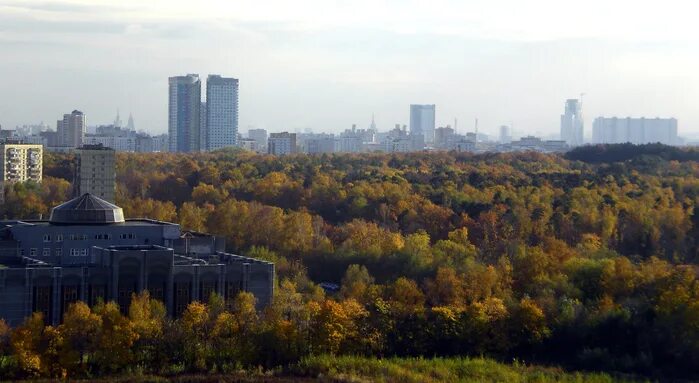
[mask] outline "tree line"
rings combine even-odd
[[[175,353],[168,363],[186,368],[211,369],[227,365],[281,365],[315,353],[358,354],[381,356],[485,355],[561,364],[571,367],[654,374],[697,376],[699,343],[696,269],[699,216],[695,211],[699,194],[699,166],[692,160],[669,160],[659,156],[630,161],[585,162],[570,157],[532,153],[479,155],[451,153],[336,155],[273,157],[234,151],[195,154],[119,154],[117,160],[117,202],[129,217],[143,217],[178,222],[185,228],[224,236],[229,251],[274,261],[278,274],[276,304],[257,316],[244,356],[231,351],[222,363],[205,356],[198,365]],[[19,184],[6,190],[7,203],[0,208],[0,216],[32,218],[48,214],[49,208],[66,199],[70,192],[71,156],[51,153],[45,157],[45,180],[41,185]],[[339,283],[340,292],[324,292],[319,282]],[[319,344],[311,331],[325,331],[319,337],[330,343]],[[295,334],[271,335],[270,328]],[[299,302],[283,309],[280,300]],[[219,309],[201,306],[210,313]]]

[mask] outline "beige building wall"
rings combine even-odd
[[[115,158],[115,151],[110,148],[99,146],[90,146],[86,145],[76,150],[76,162],[77,167],[76,171],[75,194],[79,196],[88,193],[113,203],[115,202],[116,183]]]
[[[43,166],[43,145],[26,144],[0,143],[0,202],[4,202],[4,191],[5,185],[10,183],[31,181],[38,182],[42,182]]]
[[[1,143],[0,161],[2,164],[2,182],[21,182],[30,181],[41,182],[42,178],[43,146],[32,144],[17,144]]]

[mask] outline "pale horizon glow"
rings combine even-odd
[[[459,131],[471,130],[477,117],[481,132],[496,134],[500,125],[513,125],[513,135],[557,135],[565,100],[586,92],[584,107],[586,137],[591,135],[592,120],[597,116],[676,117],[681,136],[699,135],[699,113],[692,104],[699,98],[699,28],[695,20],[699,6],[685,0],[649,1],[597,0],[575,3],[546,0],[436,1],[362,0],[241,1],[207,0],[196,2],[155,0],[147,1],[69,1],[0,0],[0,124],[6,129],[42,121],[55,128],[55,121],[75,108],[84,112],[90,125],[111,123],[118,108],[124,121],[132,112],[137,128],[154,134],[167,132],[167,77],[186,73],[217,74],[240,79],[240,131],[245,134],[250,126],[275,131],[340,131],[353,125],[367,127],[374,112],[379,130],[388,130],[396,123],[408,125],[410,104],[437,104],[436,125],[459,123]]]

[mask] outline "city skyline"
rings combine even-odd
[[[49,123],[66,110],[82,109],[94,124],[112,121],[116,108],[133,113],[141,129],[153,134],[167,132],[167,100],[162,98],[168,76],[178,73],[226,73],[246,83],[240,104],[240,131],[246,131],[251,126],[272,131],[318,131],[339,132],[354,124],[365,127],[374,112],[379,130],[387,130],[396,123],[410,124],[405,105],[426,103],[439,105],[436,126],[447,125],[458,119],[466,130],[477,117],[484,133],[496,134],[500,125],[514,123],[513,134],[558,134],[561,101],[586,92],[585,116],[676,117],[680,122],[680,135],[699,135],[699,113],[694,113],[692,100],[699,95],[699,75],[693,70],[699,63],[698,28],[690,18],[692,6],[680,1],[668,1],[659,6],[649,2],[620,1],[610,4],[591,0],[571,19],[565,6],[548,0],[525,4],[501,0],[492,5],[469,2],[440,1],[430,6],[404,6],[400,3],[360,1],[350,7],[310,0],[294,6],[277,1],[264,8],[251,2],[207,2],[193,11],[184,1],[138,3],[130,0],[114,5],[98,5],[82,1],[28,1],[0,0],[0,49],[13,52],[0,65],[0,78],[6,90],[0,93],[0,124],[7,128],[42,121]],[[628,7],[634,8],[634,18],[627,16]],[[656,23],[656,19],[674,20],[670,23]],[[590,140],[590,123],[584,137]]]

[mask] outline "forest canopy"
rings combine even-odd
[[[277,297],[273,306],[227,332],[239,342],[235,331],[246,331],[246,344],[233,342],[221,350],[212,344],[185,362],[187,369],[210,369],[232,359],[242,365],[273,366],[296,361],[309,354],[360,354],[372,356],[490,356],[564,365],[568,367],[667,376],[696,377],[699,373],[699,289],[697,278],[699,227],[699,165],[696,151],[652,145],[642,146],[619,145],[576,149],[564,156],[533,153],[484,154],[442,153],[335,155],[273,157],[231,150],[197,154],[117,154],[117,202],[128,216],[179,222],[184,228],[225,236],[228,251],[274,261],[277,269]],[[9,186],[0,215],[7,218],[45,218],[52,207],[70,197],[73,158],[67,154],[46,154],[44,183]],[[220,315],[241,316],[242,311],[217,311],[202,304],[191,308],[191,318],[159,323],[160,329],[178,328],[178,334],[205,337]],[[0,336],[0,352],[17,356],[15,343]],[[325,292],[318,283],[331,282],[341,286],[338,292]],[[105,308],[83,310],[82,315],[103,317]],[[87,359],[99,366],[100,351],[92,351]],[[270,344],[289,345],[275,350]],[[23,328],[35,326],[30,318]]]

